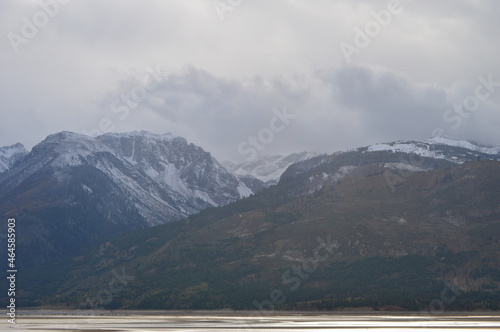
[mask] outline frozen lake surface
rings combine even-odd
[[[435,331],[454,330],[462,332],[467,331],[500,331],[500,314],[469,315],[465,316],[457,315],[424,316],[406,314],[353,314],[331,313],[275,313],[271,316],[264,316],[257,312],[250,313],[242,312],[134,312],[121,312],[105,313],[97,315],[78,315],[68,312],[26,312],[18,315],[15,326],[7,323],[6,317],[0,324],[0,331],[84,331],[88,332],[103,331],[127,331],[131,332],[150,331],[248,331],[256,332],[269,331],[349,331],[353,330],[364,331],[423,331]]]

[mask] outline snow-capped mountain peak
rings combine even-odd
[[[69,173],[77,173],[86,169],[91,169],[106,175],[128,198],[150,225],[182,218],[207,207],[224,205],[253,193],[241,180],[221,166],[218,161],[200,147],[189,143],[183,138],[169,133],[160,135],[142,131],[136,131],[131,133],[105,134],[96,138],[69,132],[63,132],[51,135],[35,147],[25,161],[6,175],[8,182],[4,182],[4,192],[15,187],[29,177],[49,167],[59,181],[67,181]],[[98,188],[94,188],[89,184],[85,184],[86,192],[99,192]],[[7,180],[0,178],[0,182]]]
[[[437,136],[425,141],[432,143],[458,147],[467,149],[487,154],[495,155],[496,154],[500,154],[500,147],[485,147],[479,146],[467,141],[461,140],[454,140],[444,137]]]
[[[459,163],[479,157],[483,157],[487,159],[497,159],[500,152],[500,147],[482,147],[466,141],[457,140],[441,137],[435,137],[430,139],[418,141],[397,141],[389,143],[375,144],[367,147],[366,152],[387,151],[407,153],[412,153],[424,157],[449,160],[455,163]]]

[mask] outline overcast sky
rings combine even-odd
[[[329,152],[400,139],[425,139],[437,134],[500,146],[500,0],[393,0],[389,1],[321,0],[56,0],[33,1],[2,0],[0,4],[0,147],[20,142],[29,149],[50,134],[65,130],[95,135],[107,131],[121,132],[139,130],[179,135],[211,152],[220,160],[249,158],[252,153],[273,154],[307,150]]]

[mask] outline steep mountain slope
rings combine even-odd
[[[88,255],[64,264],[65,278],[45,289],[47,296],[39,303],[96,308],[240,308],[268,310],[283,308],[389,307],[416,310],[427,307],[445,292],[451,300],[442,304],[448,309],[496,308],[500,297],[500,263],[498,255],[500,248],[500,163],[495,161],[468,162],[460,165],[427,171],[409,173],[391,188],[387,181],[387,174],[399,176],[399,169],[388,168],[376,160],[344,173],[340,180],[327,183],[312,193],[301,195],[284,179],[277,185],[248,198],[220,208],[207,210],[186,220],[125,235],[105,243]],[[117,270],[128,277],[121,291],[105,299],[98,296]],[[296,176],[294,184],[308,183],[311,175],[325,171],[325,162]],[[41,298],[36,293],[39,274],[26,294],[26,299]],[[381,159],[380,151],[373,156]],[[383,152],[390,159],[392,153]],[[356,160],[351,154],[349,161]]]
[[[27,155],[28,153],[23,145],[19,143],[13,145],[0,148],[0,174],[10,169]]]
[[[108,134],[95,138],[68,132],[63,132],[49,136],[41,143],[34,147],[30,154],[14,167],[0,175],[0,216],[7,217],[17,216],[20,221],[20,229],[23,233],[21,250],[26,254],[26,260],[40,262],[52,257],[76,253],[90,244],[126,230],[155,225],[179,219],[208,207],[224,205],[252,193],[244,184],[220,165],[209,153],[179,137],[141,132],[122,134]]]

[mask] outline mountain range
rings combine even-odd
[[[0,175],[0,216],[17,216],[22,221],[19,226],[24,235],[22,250],[26,250],[27,260],[42,261],[65,254],[73,254],[108,237],[123,231],[152,226],[180,219],[206,208],[224,205],[253,193],[247,186],[234,175],[226,170],[211,154],[179,137],[169,134],[157,135],[146,132],[137,132],[121,134],[108,134],[95,138],[69,132],[62,132],[47,137],[28,154],[20,144],[1,149],[1,159],[4,170]]]
[[[248,163],[218,163],[209,153],[179,137],[141,132],[105,135],[95,138],[64,132],[50,136],[24,156],[2,159],[7,167],[0,175],[0,216],[18,218],[20,227],[19,254],[24,259],[24,289],[19,299],[30,305],[99,308],[158,309],[334,309],[344,307],[394,308],[416,310],[424,308],[446,290],[459,294],[454,301],[446,304],[448,309],[494,309],[500,298],[500,263],[498,259],[500,232],[500,149],[442,138],[384,143],[336,153],[319,155],[307,153],[271,157]],[[127,273],[129,282],[105,300],[98,296],[117,272]],[[258,184],[259,190],[251,191],[249,183]]]

